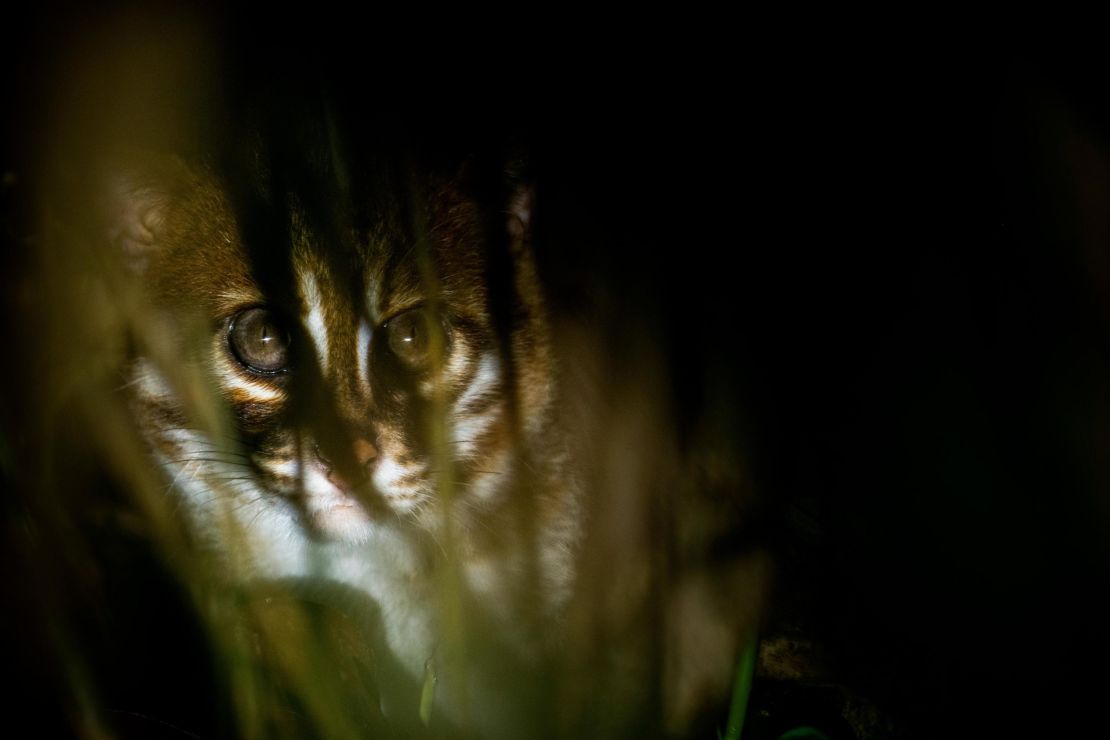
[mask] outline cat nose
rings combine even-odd
[[[364,468],[373,460],[377,457],[377,449],[372,443],[363,438],[357,438],[354,442],[354,452],[355,458],[359,465]]]
[[[359,437],[354,440],[351,451],[351,460],[354,464],[353,469],[341,470],[322,452],[318,444],[314,449],[316,457],[323,468],[326,476],[334,485],[345,491],[350,491],[359,487],[365,483],[369,476],[368,466],[376,458],[378,453],[377,449],[369,440]]]

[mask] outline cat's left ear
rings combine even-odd
[[[534,182],[526,151],[518,147],[503,160],[502,176],[508,197],[505,203],[507,215],[506,227],[513,256],[519,259],[521,251],[529,248],[533,226],[536,196]]]
[[[510,244],[514,253],[526,247],[530,239],[535,196],[534,188],[530,185],[517,185],[512,192],[508,206],[508,217],[506,227],[510,237]]]

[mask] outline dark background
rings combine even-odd
[[[381,128],[446,156],[519,142],[528,152],[541,197],[539,249],[561,303],[603,291],[610,331],[649,331],[666,349],[674,397],[688,419],[717,402],[702,381],[710,374],[734,379],[729,398],[749,440],[757,489],[771,502],[764,535],[784,563],[779,607],[820,639],[836,681],[872,700],[892,720],[891,737],[995,737],[1020,729],[1037,737],[1102,731],[1110,614],[1103,604],[1110,575],[1107,394],[1110,304],[1110,104],[1099,68],[1088,58],[958,44],[863,43],[764,33],[760,23],[733,36],[711,19],[642,21],[594,31],[587,18],[553,18],[447,37],[393,19],[271,18],[232,13],[212,18],[236,72],[228,89],[315,75]],[[15,534],[34,506],[19,493],[18,440],[36,411],[21,406],[19,347],[33,322],[16,299],[35,228],[34,161],[61,54],[100,15],[58,10],[13,20],[4,34],[4,328],[12,356],[4,371],[6,609],[7,669],[16,680],[10,715],[59,723],[59,678],[32,592],[68,588],[37,581]],[[160,632],[190,635],[177,595],[152,566],[114,575],[113,589],[143,588],[150,598],[81,636],[125,694],[141,688],[156,697],[186,691],[210,670],[195,654],[199,633],[152,657],[133,645],[159,644]],[[220,727],[215,708],[194,727]]]

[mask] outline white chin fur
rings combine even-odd
[[[373,523],[367,511],[357,500],[340,490],[319,470],[313,466],[309,466],[302,483],[306,514],[317,531],[328,539],[338,543],[358,544],[366,541],[372,535]]]
[[[373,532],[373,523],[361,506],[356,503],[338,505],[315,511],[311,515],[314,526],[323,534],[331,540],[353,544],[359,544],[368,540]]]

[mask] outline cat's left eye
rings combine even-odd
[[[446,339],[445,332],[441,328],[437,337],[435,333],[437,328],[424,309],[413,309],[400,314],[389,320],[383,327],[387,333],[389,347],[393,355],[399,359],[408,369],[415,371],[427,370],[431,366],[437,341],[441,352]]]
[[[273,375],[288,369],[290,337],[270,311],[262,308],[252,308],[239,313],[233,320],[228,333],[229,346],[236,359],[247,369],[258,374]]]

